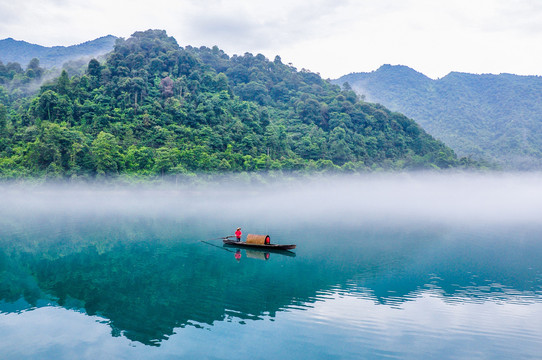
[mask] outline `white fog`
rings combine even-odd
[[[414,221],[431,224],[435,223],[459,225],[505,225],[542,224],[542,173],[441,174],[421,173],[401,174],[375,174],[363,176],[342,177],[300,178],[292,180],[270,180],[263,186],[246,181],[239,183],[227,180],[189,185],[120,186],[48,185],[4,185],[0,187],[0,212],[5,215],[10,213],[45,214],[91,214],[148,215],[175,218],[195,217],[229,219],[264,219],[270,226],[279,222],[316,221],[349,224],[378,221],[397,223]]]

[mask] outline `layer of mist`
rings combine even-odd
[[[370,222],[386,222],[392,224],[410,223],[464,225],[542,225],[542,173],[494,174],[377,174],[364,176],[305,178],[272,181],[265,184],[241,183],[227,180],[210,182],[197,185],[176,185],[119,187],[70,185],[42,185],[29,187],[25,185],[0,185],[0,212],[3,216],[18,215],[62,214],[66,216],[91,214],[170,217],[180,219],[187,218],[235,220],[240,219],[251,221],[256,219],[269,225],[319,220],[328,224],[355,225]]]

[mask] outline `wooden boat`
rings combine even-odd
[[[248,258],[248,252],[258,252],[266,255],[268,258],[269,254],[273,254],[282,255],[290,257],[296,257],[296,253],[290,250],[284,249],[276,249],[267,247],[263,248],[254,247],[254,246],[250,247],[244,246],[245,243],[238,245],[239,243],[235,240],[233,244],[223,244],[223,248],[242,249],[246,249]]]
[[[225,239],[224,238],[223,243],[228,245],[240,247],[259,249],[280,250],[284,250],[295,249],[297,245],[268,244],[256,244],[233,240]]]

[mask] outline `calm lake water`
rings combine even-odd
[[[0,194],[0,359],[153,359],[188,358],[219,359],[331,359],[529,359],[540,358],[542,343],[542,186],[539,176],[406,176],[273,184],[261,187],[248,184],[238,187],[222,184],[161,188],[102,188],[3,186]],[[246,233],[269,234],[272,242],[298,244],[293,252],[271,253],[243,250],[223,246],[218,237],[231,234],[240,225]]]

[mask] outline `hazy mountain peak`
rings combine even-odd
[[[87,56],[98,56],[109,52],[112,50],[117,37],[111,35],[107,35],[102,37],[79,44],[68,46],[59,46],[47,47],[31,43],[21,40],[16,40],[10,37],[0,41],[0,59],[3,63],[16,62],[20,64],[24,67],[34,58],[39,58],[41,66],[50,67],[56,66],[60,67],[65,61],[74,60]]]
[[[365,95],[367,100],[381,103],[395,111],[401,112],[417,121],[432,135],[442,140],[462,156],[466,155],[494,160],[508,167],[519,169],[542,168],[542,126],[540,122],[542,111],[542,76],[522,76],[511,74],[476,74],[454,71],[435,81],[406,66],[394,66],[387,64],[375,71],[368,73],[349,74],[334,81],[337,85],[347,82],[359,93]]]
[[[415,78],[427,80],[432,80],[422,73],[417,71],[414,69],[404,65],[396,65],[384,64],[375,71],[375,73],[385,74],[397,76],[402,76],[406,78]]]
[[[384,71],[406,72],[409,73],[417,73],[422,74],[415,70],[405,65],[399,65],[383,64],[376,70],[377,72]]]

